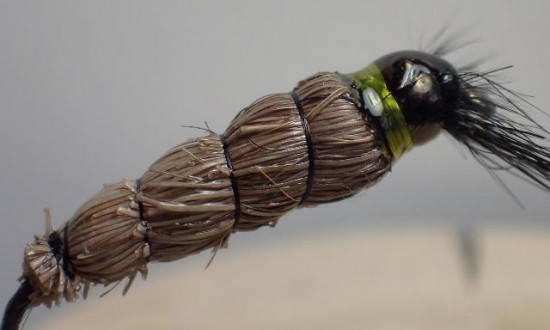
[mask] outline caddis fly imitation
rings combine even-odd
[[[221,136],[210,131],[204,136],[188,140],[170,150],[152,165],[139,179],[107,185],[83,205],[65,225],[55,231],[49,224],[45,233],[26,246],[20,288],[9,303],[4,314],[2,329],[17,329],[26,310],[31,306],[59,304],[62,299],[73,302],[79,293],[85,296],[91,284],[107,285],[129,279],[124,291],[128,290],[137,274],[146,275],[148,262],[176,260],[204,250],[225,247],[231,233],[275,225],[281,216],[293,209],[341,200],[377,183],[403,153],[434,138],[441,131],[446,131],[466,147],[482,165],[491,171],[512,171],[546,190],[550,191],[550,151],[547,144],[549,133],[532,119],[524,107],[530,107],[522,97],[498,83],[493,77],[494,72],[461,72],[436,53],[400,51],[381,57],[363,69],[351,74],[322,72],[303,80],[289,93],[272,94],[259,99],[239,113]]]

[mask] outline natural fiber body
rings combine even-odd
[[[37,237],[25,250],[23,283],[7,306],[2,325],[3,329],[16,329],[26,309],[31,305],[59,303],[63,298],[72,302],[82,290],[84,295],[91,284],[112,284],[128,278],[125,293],[137,274],[146,275],[148,261],[171,261],[208,249],[225,247],[231,232],[253,230],[262,226],[274,226],[282,215],[297,207],[309,207],[346,198],[375,183],[388,171],[392,162],[413,147],[433,139],[441,130],[445,130],[468,148],[476,159],[496,177],[496,171],[510,171],[550,191],[550,151],[548,147],[549,131],[538,125],[520,105],[523,98],[491,79],[491,73],[460,73],[449,63],[437,55],[414,51],[402,51],[385,55],[358,72],[348,75],[321,73],[304,80],[290,93],[267,95],[241,111],[222,136],[211,132],[205,136],[189,140],[173,148],[151,166],[140,179],[107,185],[80,208],[65,226],[56,231],[48,225],[45,235]]]
[[[107,284],[130,278],[127,289],[138,272],[146,275],[148,261],[171,261],[207,249],[224,247],[233,231],[252,230],[265,225],[274,226],[282,215],[299,206],[313,206],[346,198],[375,183],[388,171],[391,159],[378,132],[360,107],[360,99],[348,80],[337,74],[321,73],[301,82],[293,93],[269,95],[260,99],[239,113],[222,136],[212,133],[200,138],[191,139],[173,148],[151,166],[140,179],[107,185],[80,208],[66,225],[57,231],[47,233],[26,247],[23,277],[35,287],[31,303],[58,304],[63,297],[70,301],[74,299],[82,284]],[[54,253],[52,238],[57,238],[59,255]]]

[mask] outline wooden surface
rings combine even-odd
[[[370,229],[312,235],[298,239],[254,245],[245,249],[220,251],[211,267],[204,271],[206,256],[179,262],[168,270],[152,264],[149,279],[145,282],[138,279],[126,297],[120,297],[120,288],[100,299],[91,299],[53,309],[46,314],[39,310],[40,318],[32,316],[27,323],[26,329],[316,329],[550,329],[550,231],[538,229],[483,229],[477,236],[480,273],[476,281],[468,281],[455,230],[443,228],[424,228],[420,229]],[[93,292],[104,292],[103,287],[96,287]]]

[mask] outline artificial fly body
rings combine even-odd
[[[63,298],[72,302],[80,293],[85,297],[91,285],[117,283],[127,278],[126,292],[137,274],[146,275],[148,262],[176,260],[210,248],[215,250],[226,246],[231,233],[275,225],[281,216],[297,207],[309,207],[350,197],[379,181],[403,153],[432,139],[443,129],[464,145],[492,174],[499,170],[511,171],[550,192],[550,150],[548,146],[549,132],[535,122],[522,107],[523,97],[495,82],[492,73],[460,72],[438,55],[415,51],[400,51],[382,57],[358,72],[350,74],[318,73],[302,81],[289,93],[271,94],[260,99],[241,111],[221,136],[210,131],[204,136],[188,140],[170,150],[150,167],[140,179],[107,185],[84,204],[64,226],[54,231],[49,224],[45,233],[26,246],[20,288],[7,305],[1,329],[17,329],[26,310],[33,306],[59,304]]]

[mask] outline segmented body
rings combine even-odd
[[[252,230],[264,226],[274,226],[281,216],[295,208],[313,206],[347,198],[379,181],[389,170],[392,162],[413,146],[426,143],[444,129],[468,148],[476,159],[490,171],[511,171],[550,191],[550,151],[548,147],[548,131],[538,124],[518,104],[524,101],[519,94],[505,88],[490,77],[491,73],[460,73],[449,63],[437,55],[414,51],[402,51],[385,55],[355,74],[320,73],[301,81],[292,92],[265,96],[240,112],[221,136],[211,132],[205,136],[189,140],[171,149],[151,166],[140,179],[107,185],[80,208],[64,227],[56,230],[49,229],[25,248],[23,282],[6,309],[3,329],[16,329],[28,305],[59,303],[63,298],[72,302],[81,290],[85,295],[90,284],[110,284],[128,278],[127,291],[138,272],[146,276],[148,262],[176,260],[204,250],[225,247],[231,232]]]
[[[300,82],[292,92],[265,96],[240,112],[223,135],[212,134],[189,140],[171,149],[148,169],[140,179],[107,185],[80,208],[64,227],[37,239],[27,246],[24,277],[38,289],[32,302],[48,304],[60,301],[62,297],[73,300],[81,285],[93,283],[109,284],[128,277],[131,281],[139,271],[145,275],[149,261],[172,261],[209,248],[224,247],[233,231],[252,230],[262,226],[274,226],[281,216],[295,208],[313,206],[346,198],[375,183],[389,170],[391,160],[379,132],[362,107],[360,96],[346,77],[335,73],[320,73]],[[60,236],[63,252],[54,256],[48,240],[53,235]]]

